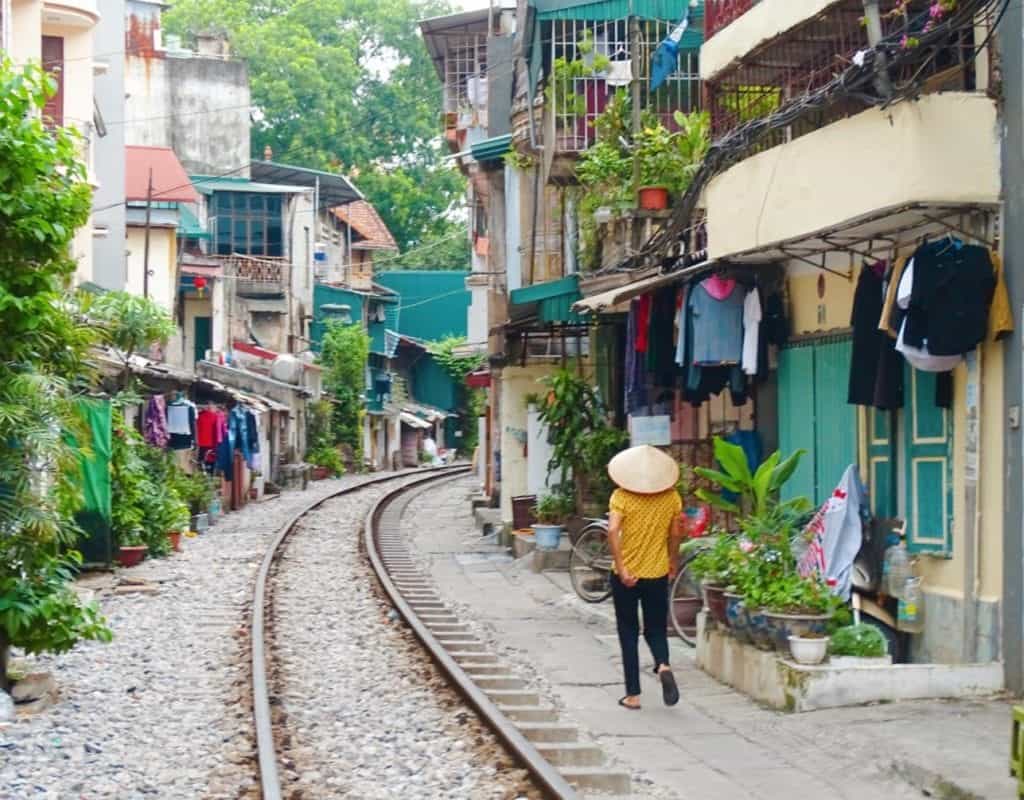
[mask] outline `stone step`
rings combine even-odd
[[[629,774],[610,769],[606,769],[591,767],[563,767],[558,770],[568,782],[582,792],[597,792],[624,795],[629,795],[631,791],[631,778]]]
[[[525,723],[517,724],[518,730],[529,740],[533,742],[558,743],[566,743],[577,742],[579,735],[578,727],[561,723],[549,723],[539,722],[537,723]]]
[[[510,719],[517,723],[522,722],[534,723],[541,722],[555,722],[558,718],[558,713],[555,707],[535,705],[515,705],[498,703],[499,709]]]
[[[486,663],[497,664],[499,660],[497,655],[480,651],[449,650],[449,655],[456,659],[462,665],[471,664],[475,663],[480,664]]]
[[[540,704],[540,698],[537,692],[522,690],[485,689],[483,689],[493,702],[499,705],[524,706],[535,706]]]
[[[595,767],[603,765],[606,760],[604,753],[600,748],[591,744],[574,742],[540,742],[535,745],[543,757],[557,767]]]
[[[480,675],[474,676],[474,682],[481,688],[485,690],[522,690],[526,688],[527,682],[517,676],[505,674],[492,675]]]

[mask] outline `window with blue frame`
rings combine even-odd
[[[214,251],[220,255],[240,254],[257,256],[282,257],[284,253],[282,202],[280,195],[240,192],[214,192],[210,208],[209,228],[214,232]]]

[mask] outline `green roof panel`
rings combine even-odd
[[[583,297],[579,289],[579,278],[575,274],[564,278],[514,290],[510,294],[510,303],[514,306],[527,306],[535,304],[538,321],[546,323],[575,323],[581,321],[581,317],[572,310],[572,305]]]
[[[511,134],[508,134],[490,138],[477,143],[471,146],[471,152],[474,159],[478,162],[482,162],[496,160],[502,157],[506,153],[510,151],[512,138]]]

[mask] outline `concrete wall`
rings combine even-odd
[[[710,182],[707,191],[709,256],[718,258],[819,231],[873,213],[913,203],[980,203],[996,205],[1000,202],[999,134],[995,102],[983,94],[951,93],[928,95],[913,103],[901,103],[887,110],[871,109],[743,161]]]
[[[168,228],[151,228],[150,239],[149,268],[151,272],[148,289],[149,297],[169,312],[173,312],[173,306],[175,295],[176,267],[176,230]],[[126,241],[128,253],[126,290],[139,296],[143,295],[143,271],[145,244],[145,233],[144,228],[132,226],[128,228]]]
[[[233,169],[235,177],[247,177],[250,152],[250,96],[247,65],[240,61],[165,50],[160,18],[162,6],[142,0],[126,0],[126,30],[129,49],[125,59],[125,90],[128,95],[125,134],[127,144],[172,147],[188,174],[219,174]]]
[[[125,42],[125,0],[99,0],[101,18],[95,30],[94,43],[98,62],[106,65],[106,73],[94,76],[96,103],[106,125],[106,136],[95,138],[94,147],[95,171],[98,185],[93,198],[94,210],[93,217],[94,228],[105,227],[106,235],[93,238],[93,280],[102,287],[113,290],[123,289],[127,278],[126,272],[125,173],[125,127],[123,123],[126,107],[124,77],[125,59],[121,53]]]

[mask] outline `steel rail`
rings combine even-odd
[[[445,672],[451,683],[475,710],[480,718],[504,743],[507,748],[531,774],[547,796],[559,800],[576,800],[579,796],[574,788],[518,729],[514,724],[475,683],[423,622],[392,580],[377,547],[379,519],[388,506],[411,487],[427,481],[421,481],[416,484],[407,484],[380,499],[368,513],[364,530],[364,542],[372,566],[395,608],[412,630],[437,665]],[[432,476],[431,480],[440,480],[444,477]]]
[[[253,714],[256,737],[261,787],[263,800],[281,800],[282,796],[276,749],[274,741],[267,672],[267,656],[265,630],[267,603],[267,586],[270,570],[282,546],[304,516],[330,500],[357,492],[370,487],[424,473],[421,467],[370,479],[340,489],[310,503],[294,514],[276,533],[261,562],[254,585],[252,609],[250,615],[251,674],[253,697]],[[402,486],[408,488],[453,472],[465,472],[468,468],[462,465],[452,467],[432,468],[428,470],[429,477]]]

